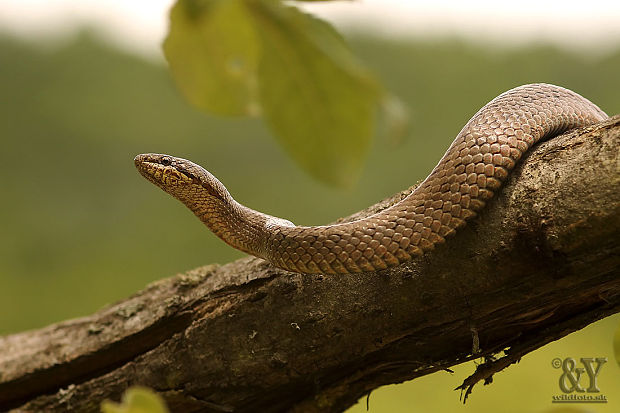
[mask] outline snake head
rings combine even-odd
[[[232,198],[224,186],[211,174],[200,166],[188,160],[171,156],[170,155],[149,153],[137,155],[134,160],[136,167],[142,176],[182,202],[186,204],[196,198],[197,193],[202,193],[217,199],[223,202],[227,202]]]

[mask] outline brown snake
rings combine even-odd
[[[348,223],[311,227],[297,226],[286,220],[270,216],[243,206],[233,199],[223,184],[203,168],[187,160],[159,154],[142,154],[135,157],[135,164],[143,176],[182,202],[219,237],[233,247],[266,260],[275,266],[299,273],[351,273],[380,270],[400,264],[431,250],[477,214],[500,187],[509,172],[528,149],[539,140],[551,137],[570,129],[584,126],[606,119],[607,115],[595,105],[575,92],[550,84],[531,84],[518,87],[503,93],[479,110],[463,128],[431,174],[408,196],[396,204],[369,217]]]

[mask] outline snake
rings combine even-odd
[[[147,153],[136,156],[134,162],[141,175],[184,204],[215,234],[230,246],[265,260],[274,266],[291,272],[314,274],[345,274],[378,271],[403,264],[432,250],[476,217],[498,190],[519,161],[538,141],[556,136],[566,131],[600,122],[608,117],[598,106],[571,90],[550,84],[539,83],[519,86],[501,94],[483,107],[467,122],[431,173],[407,196],[395,204],[368,217],[350,222],[319,226],[297,226],[287,220],[256,211],[235,201],[224,185],[207,170],[188,160],[164,154]]]

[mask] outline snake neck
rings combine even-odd
[[[269,233],[274,227],[287,227],[294,226],[291,222],[256,211],[241,204],[234,200],[227,191],[224,197],[214,196],[211,191],[203,187],[199,188],[191,197],[180,196],[176,197],[183,202],[212,232],[229,245],[246,253],[262,258],[268,258],[267,253],[266,241]]]

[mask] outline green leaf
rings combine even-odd
[[[164,43],[163,48],[174,78],[178,86],[190,102],[206,111],[220,115],[257,115],[258,111],[256,76],[259,54],[259,44],[244,0],[179,0],[170,11],[170,32]]]
[[[179,0],[171,11],[170,33],[164,44],[164,51],[176,82],[190,102],[209,112],[221,115],[262,115],[278,140],[286,150],[305,170],[326,183],[343,186],[350,185],[358,177],[375,128],[375,113],[384,91],[356,60],[338,33],[328,24],[278,0]],[[392,131],[400,130],[396,122],[392,122]],[[388,121],[397,118],[388,116]]]
[[[103,401],[101,405],[101,411],[104,413],[168,413],[168,410],[162,398],[152,390],[145,387],[135,386],[128,389],[124,394],[120,404],[112,402],[108,400]]]
[[[257,31],[261,37],[262,52],[259,69],[260,98],[265,119],[287,151],[311,174],[325,182],[342,186],[350,185],[358,176],[374,130],[375,114],[380,93],[379,87],[356,61],[340,36],[330,25],[292,7],[283,6],[280,2],[261,1],[251,3]]]

